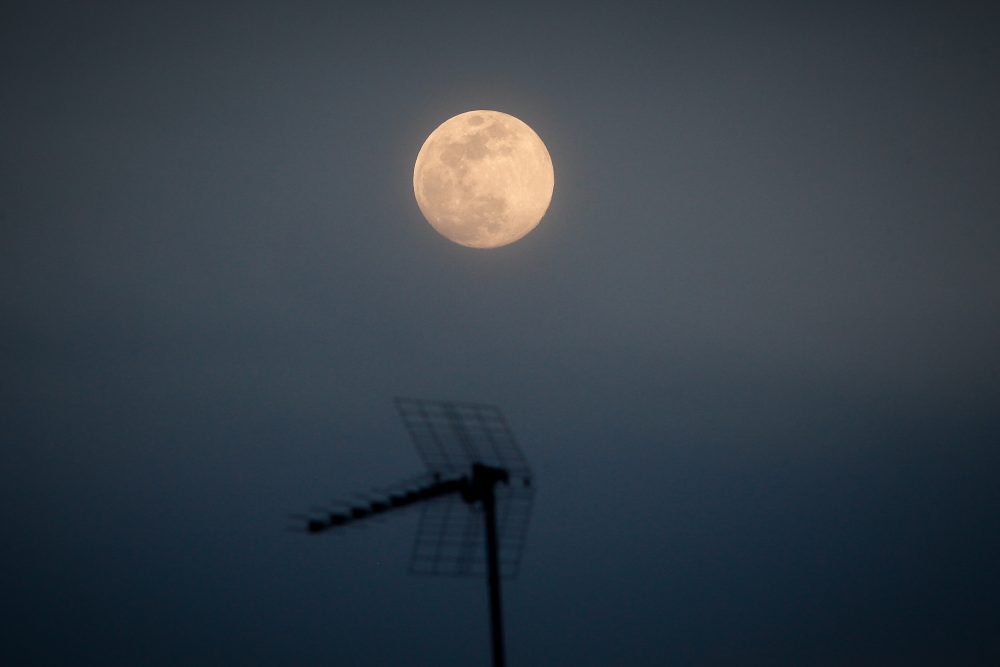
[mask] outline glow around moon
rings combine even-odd
[[[554,174],[551,159],[543,142],[529,126],[513,116],[496,111],[478,110],[460,114],[444,122],[425,141],[416,159],[413,178],[414,193],[421,212],[435,230],[456,243],[473,248],[495,248],[517,241],[536,227],[548,208],[554,187]]]

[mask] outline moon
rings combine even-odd
[[[536,227],[549,207],[554,186],[554,174],[551,158],[542,140],[528,125],[515,117],[498,111],[474,110],[450,118],[432,132],[421,147],[414,166],[413,185],[417,203],[424,216],[437,232],[454,242],[471,248],[495,248],[518,241]]]

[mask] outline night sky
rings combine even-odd
[[[6,3],[0,11],[0,445],[0,663],[12,665],[487,665],[490,651],[485,581],[411,576],[406,571],[420,512],[408,512],[332,536],[286,533],[287,515],[420,473],[423,467],[392,407],[394,395],[481,401],[501,406],[536,474],[537,493],[519,578],[504,585],[510,667],[714,665],[1000,665],[1000,86],[1000,11],[967,3],[377,3]],[[552,205],[539,227],[514,245],[484,252],[449,243],[424,221],[412,195],[412,166],[423,140],[443,120],[470,109],[497,109],[526,121],[545,141],[556,169]]]

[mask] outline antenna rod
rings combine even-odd
[[[474,463],[472,470],[472,478],[463,496],[466,502],[482,502],[486,535],[486,551],[488,570],[493,663],[493,667],[504,667],[504,649],[502,620],[496,508],[494,489],[497,483],[509,483],[509,473],[505,469]]]
[[[373,517],[392,510],[399,509],[418,503],[454,493],[461,493],[468,485],[468,481],[465,477],[447,480],[439,480],[419,488],[391,495],[385,498],[364,505],[352,506],[347,511],[338,513],[331,513],[321,518],[314,518],[307,521],[306,530],[311,533],[318,533],[350,523]]]
[[[493,485],[489,485],[482,496],[486,534],[486,543],[488,566],[488,581],[490,604],[493,662],[493,667],[504,667],[504,647],[502,621],[500,580],[499,574],[498,549],[495,503]]]

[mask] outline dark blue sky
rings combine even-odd
[[[6,2],[0,16],[0,518],[6,530],[0,560],[0,663],[21,665],[392,665],[487,664],[487,589],[482,581],[411,577],[406,573],[417,513],[333,537],[283,533],[286,514],[418,473],[421,465],[392,409],[393,395],[479,400],[502,405],[536,473],[538,490],[520,578],[505,585],[509,665],[998,665],[1000,397],[1000,119],[998,12],[970,3],[570,3],[235,3],[225,6]],[[492,252],[451,245],[424,222],[411,194],[412,163],[427,133],[448,117],[477,107],[513,113],[539,132],[553,159],[557,184],[549,214],[524,240]]]

